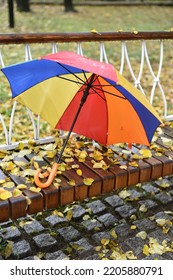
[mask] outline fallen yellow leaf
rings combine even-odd
[[[66,218],[67,216],[68,221],[72,221],[71,220],[73,216],[72,210],[69,210],[67,213]]]
[[[28,206],[29,205],[32,203],[31,199],[27,196],[25,196],[25,198]]]
[[[102,35],[100,34],[102,33],[99,33],[96,29],[92,29],[91,31],[91,33],[96,34]]]
[[[15,189],[13,192],[13,197],[17,197],[21,195],[22,193],[22,191],[18,189]]]
[[[76,172],[78,176],[82,176],[82,170],[81,169],[77,169]]]
[[[120,168],[124,170],[127,170],[127,166],[125,165],[120,165]]]
[[[138,151],[140,152],[139,153],[142,155],[143,159],[147,158],[151,158],[152,156],[152,154],[150,150],[146,149],[142,149]]]
[[[135,225],[131,225],[130,229],[133,230],[134,230],[138,227]]]
[[[4,182],[3,187],[4,187],[8,189],[14,188],[15,185],[14,182],[10,181],[5,183]]]
[[[129,165],[134,167],[138,167],[139,166],[137,162],[133,161],[134,162],[129,162]]]
[[[137,259],[136,255],[135,257],[132,251],[128,251],[125,253],[126,257],[130,260],[134,260]]]
[[[119,193],[119,197],[123,199],[124,199],[130,196],[130,194],[127,190],[123,190]]]
[[[33,192],[37,193],[41,191],[41,188],[39,188],[32,186],[34,187],[30,187],[29,190]]]
[[[11,197],[12,197],[12,193],[6,190],[5,190],[1,192],[0,195],[0,199],[2,200],[6,200]]]
[[[75,186],[76,184],[75,180],[69,180],[68,184],[72,186]]]
[[[143,253],[144,255],[149,256],[150,255],[149,250],[149,248],[147,244],[144,244],[143,249]]]
[[[26,189],[28,187],[24,184],[20,184],[15,188],[17,189],[21,189],[19,190],[23,189]]]
[[[56,215],[62,218],[64,217],[64,214],[61,212],[57,210],[55,210],[51,213],[54,215]]]
[[[88,186],[92,185],[92,184],[94,181],[94,179],[92,178],[84,178],[83,181],[84,184]]]
[[[141,239],[145,240],[147,236],[147,233],[145,231],[141,231],[137,233],[136,236],[136,237],[140,237]]]
[[[110,240],[111,239],[101,239],[101,244],[105,246],[109,244]]]

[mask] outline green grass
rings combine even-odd
[[[154,30],[169,30],[173,24],[172,17],[173,11],[173,7],[161,7],[157,6],[153,7],[137,6],[130,7],[116,6],[95,7],[83,6],[77,6],[78,13],[64,13],[64,7],[62,6],[31,5],[32,13],[20,13],[15,10],[15,29],[8,29],[8,11],[7,6],[2,7],[0,19],[1,33],[30,32],[87,32],[94,28],[101,32],[102,31],[117,31],[119,30],[130,31],[134,28],[139,31]]]
[[[93,28],[101,32],[112,31],[110,32],[123,31],[131,31],[135,30],[140,31],[151,31],[170,30],[173,25],[172,17],[173,11],[173,7],[167,7],[151,6],[153,7],[137,6],[130,7],[124,6],[81,6],[77,6],[78,13],[64,13],[64,6],[32,5],[31,6],[32,13],[20,13],[16,11],[16,5],[15,8],[15,29],[8,28],[8,10],[6,5],[1,8],[0,24],[1,28],[1,33],[8,33],[57,32],[90,32]],[[25,59],[24,54],[24,50],[21,50],[21,46],[14,46],[12,45],[7,47],[3,46],[1,47],[3,54],[5,65],[22,61]],[[108,46],[108,54],[111,54],[111,58],[110,63],[113,60],[119,63],[120,47],[119,42],[111,44],[110,42],[105,44]],[[95,43],[83,44],[87,54],[92,54],[92,58],[99,58],[99,45]],[[46,53],[51,52],[50,44],[40,45],[36,47],[32,45],[33,54],[34,58]],[[139,56],[140,49],[130,45],[131,51],[131,55],[135,58]],[[75,50],[77,44],[63,44],[62,48],[65,49]],[[152,52],[152,61],[157,60],[157,52]],[[111,53],[114,49],[114,58]],[[59,45],[59,50],[61,50],[61,44]]]

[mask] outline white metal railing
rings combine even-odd
[[[159,35],[155,38],[151,37],[151,40],[147,37],[146,39],[139,36],[138,46],[135,45],[138,55],[134,57],[129,50],[129,47],[135,43],[135,36],[131,40],[127,35],[127,41],[124,34],[118,41],[117,37],[111,36],[104,40],[101,33],[99,41],[97,36],[95,40],[87,39],[87,37],[83,39],[77,40],[78,39],[67,40],[69,50],[76,49],[77,54],[85,55],[87,52],[87,48],[85,47],[85,43],[94,42],[94,49],[90,51],[90,57],[95,59],[95,52],[99,57],[100,61],[110,62],[119,68],[120,73],[128,77],[140,91],[145,94],[153,106],[155,101],[156,93],[158,96],[158,89],[159,91],[159,97],[160,101],[163,105],[162,115],[165,120],[173,120],[173,110],[168,112],[168,102],[170,99],[167,92],[164,89],[164,79],[160,77],[163,76],[164,67],[170,67],[170,71],[173,71],[171,67],[171,60],[168,62],[168,58],[173,56],[171,44],[173,43],[173,37],[171,33],[172,38],[165,38],[162,35],[160,40]],[[4,136],[4,142],[0,143],[0,149],[10,149],[15,147],[19,143],[17,142],[13,143],[12,136],[15,130],[15,119],[17,103],[16,100],[12,106],[8,123],[1,112],[0,114],[0,123]],[[26,61],[33,59],[32,50],[32,42],[15,42],[0,40],[0,67],[5,67],[4,56],[5,46],[13,45],[13,49],[18,46],[17,50],[19,53],[18,62],[21,62],[21,51],[24,47],[24,56]],[[42,142],[51,141],[53,137],[40,137],[40,116],[36,117],[27,107],[26,112],[28,113],[33,129],[33,137],[35,141]],[[65,46],[63,39],[53,41],[54,38],[49,38],[49,40],[43,39],[43,43],[51,44],[50,48],[53,54],[60,49],[67,48],[67,43]],[[149,40],[153,42],[153,46],[159,46],[159,53],[157,48],[157,63],[152,64],[147,45]],[[150,92],[148,95],[148,88],[141,82],[145,77],[144,69],[148,71],[146,75],[150,77]],[[41,39],[39,34],[38,41],[34,41],[34,45],[41,46]],[[163,64],[166,53],[166,63],[163,68]],[[165,52],[164,48],[167,43],[166,49],[170,49]],[[4,76],[0,75],[0,83]],[[138,73],[135,72],[138,67],[139,69]],[[111,52],[109,48],[109,43],[111,46]],[[71,42],[72,40],[73,46],[71,46]],[[26,134],[26,142],[28,140]],[[119,49],[116,48],[118,44]],[[74,46],[75,41],[75,48]]]

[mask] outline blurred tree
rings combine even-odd
[[[77,12],[77,11],[75,8],[74,10],[73,1],[71,0],[64,0],[65,13],[66,12]]]
[[[16,0],[17,6],[17,10],[20,12],[30,12],[30,5],[29,0]]]
[[[8,0],[8,7],[9,21],[9,26],[10,28],[14,28],[15,23],[14,22],[14,9],[13,0]]]

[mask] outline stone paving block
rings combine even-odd
[[[167,213],[166,213],[163,211],[156,213],[154,216],[155,219],[161,219],[172,220],[173,218],[172,216]]]
[[[27,234],[31,234],[40,232],[44,230],[45,228],[36,220],[34,221],[32,221],[25,224],[24,227],[23,227]]]
[[[99,232],[94,234],[90,237],[99,245],[101,245],[101,240],[104,239],[112,239],[110,233],[108,232]]]
[[[118,219],[113,216],[112,214],[108,213],[102,215],[98,217],[97,216],[97,220],[101,223],[106,227],[108,227],[112,225],[112,226],[116,224],[118,224]]]
[[[155,199],[162,204],[165,205],[171,202],[173,202],[173,196],[172,196],[168,193],[162,192],[164,193],[160,193],[155,195]]]
[[[21,232],[19,230],[16,226],[12,226],[5,228],[1,230],[0,231],[0,236],[4,237],[2,238],[5,239],[12,240],[17,238],[21,236]]]
[[[27,256],[31,254],[31,248],[29,242],[25,240],[22,240],[18,242],[12,244],[12,255],[18,259],[18,258],[22,258]]]
[[[128,198],[129,198],[133,200],[139,200],[139,198],[143,198],[145,195],[145,193],[140,192],[135,189],[128,189],[128,193],[130,194]]]
[[[123,199],[122,199],[117,195],[114,195],[110,196],[106,198],[105,199],[106,202],[113,207],[115,207],[122,206],[124,203]]]
[[[116,226],[115,225],[114,229],[117,234],[119,240],[127,238],[131,233],[130,226],[129,224],[121,224]]]
[[[122,243],[122,247],[124,251],[132,251],[135,256],[136,256],[140,255],[143,251],[143,247],[146,242],[147,241],[145,241],[138,237],[131,237],[133,238],[128,238]]]
[[[63,223],[68,222],[67,218],[65,217],[60,217],[57,215],[51,215],[45,218],[45,219],[51,226],[55,226],[55,225]]]
[[[60,228],[56,231],[66,240],[64,241],[69,242],[76,239],[80,238],[80,232],[73,227],[74,226],[68,226],[66,227]]]
[[[97,230],[102,228],[103,227],[102,225],[98,220],[94,219],[90,219],[86,220],[81,223],[87,231]]]
[[[146,232],[156,228],[156,224],[155,222],[148,219],[149,218],[145,218],[141,220],[137,220],[132,223],[137,226],[137,230],[138,229],[141,231],[146,231]]]
[[[141,205],[146,205],[144,206],[148,209],[151,209],[159,205],[154,201],[150,199],[146,199],[146,200],[139,201],[138,204]]]
[[[168,234],[164,234],[162,231],[162,229],[158,229],[156,230],[155,230],[148,234],[148,238],[152,237],[153,238],[157,240],[159,244],[161,244],[163,240],[167,240],[165,241],[170,242],[172,241],[172,239]]]
[[[122,217],[126,219],[127,218],[131,218],[129,217],[137,212],[137,210],[129,204],[127,204],[116,208],[115,207],[115,211]]]
[[[52,253],[46,253],[44,257],[45,260],[67,260],[70,258],[60,250],[59,250],[57,251],[56,251]]]
[[[142,189],[144,189],[145,192],[149,194],[155,194],[160,192],[160,189],[159,188],[152,185],[151,183],[148,183],[144,185],[143,184]]]
[[[85,216],[86,211],[84,207],[83,209],[83,207],[79,205],[75,205],[72,210],[72,214],[74,219],[78,219],[82,217],[84,214]]]
[[[173,190],[171,190],[170,192],[169,190],[169,195],[170,193],[173,197]]]
[[[97,214],[105,210],[106,208],[106,206],[99,200],[95,200],[95,201],[87,203],[86,206],[91,209],[91,210],[93,214]]]
[[[70,244],[71,246],[77,254],[81,257],[82,255],[86,255],[89,251],[94,250],[94,247],[88,242],[86,238],[81,238],[81,239],[75,242],[71,242]]]
[[[155,183],[157,186],[162,187],[162,188],[171,186],[171,184],[172,184],[170,180],[166,178],[164,178],[160,180],[156,180]]]
[[[165,252],[167,253],[163,254],[163,259],[168,260],[173,260],[173,252]]]
[[[147,256],[142,259],[143,260],[164,260],[165,258],[158,254],[153,254],[148,256]]]
[[[27,256],[29,257],[22,258],[22,260],[36,260],[34,256]]]
[[[57,245],[57,241],[49,234],[47,233],[44,233],[40,234],[36,236],[33,237],[33,239],[38,247],[39,247],[40,250],[42,250],[46,248],[51,248],[56,245]]]
[[[100,258],[97,254],[94,254],[90,255],[87,257],[81,259],[85,260],[100,260]]]

